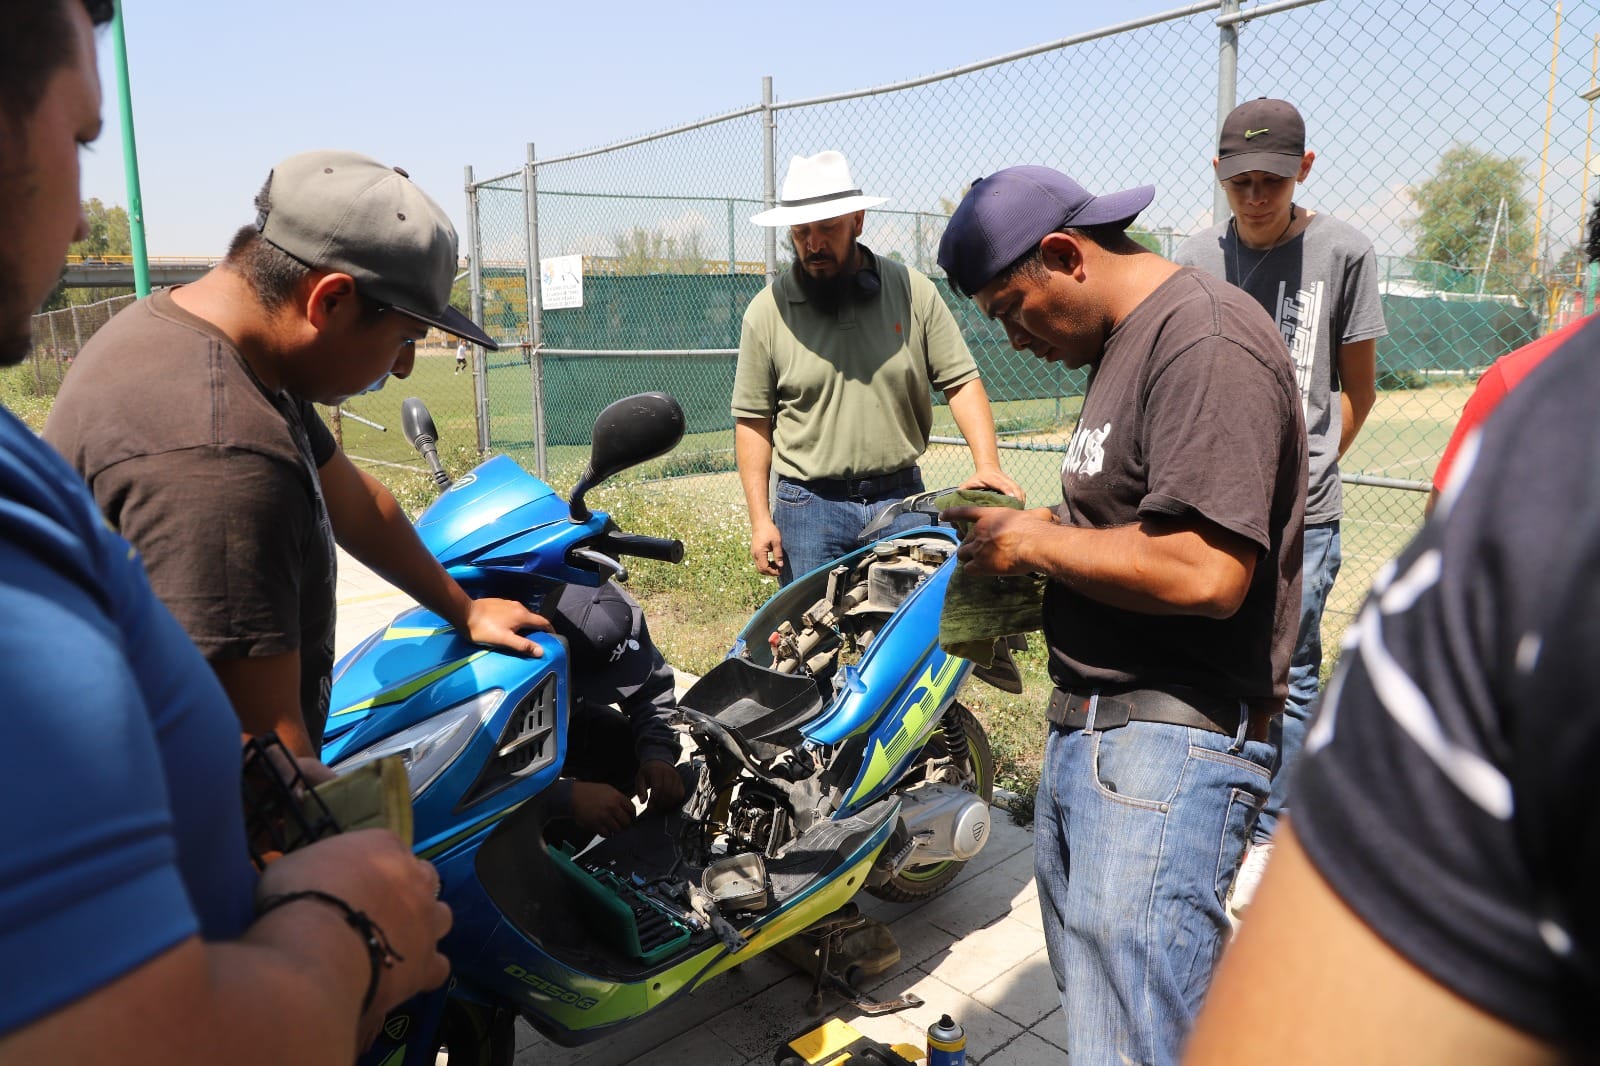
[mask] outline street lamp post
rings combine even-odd
[[[1557,65],[1559,54],[1559,43],[1562,15],[1562,3],[1558,0],[1554,10],[1555,19],[1552,43],[1552,53],[1543,149],[1541,155],[1530,266],[1530,274],[1540,274],[1539,240],[1541,236],[1543,204],[1549,149],[1557,83]]]
[[[1580,204],[1580,231],[1578,244],[1579,248],[1587,248],[1585,217],[1590,208],[1587,192],[1589,175],[1595,163],[1592,154],[1592,138],[1595,100],[1600,99],[1600,84],[1596,78],[1597,67],[1600,67],[1600,34],[1595,35],[1591,64],[1591,86],[1577,95],[1588,103],[1588,109],[1581,199]],[[1584,302],[1585,314],[1592,314],[1595,309],[1597,274],[1600,274],[1600,263],[1590,261],[1582,268],[1583,274]]]
[[[123,148],[132,258],[136,295],[141,298],[149,295],[150,289],[145,223],[140,186],[124,28],[123,2],[116,2],[112,25],[113,47],[118,84],[120,126]]]

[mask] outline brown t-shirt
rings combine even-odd
[[[1051,652],[1051,676],[1061,687],[1184,685],[1235,699],[1283,698],[1298,623],[1307,455],[1299,395],[1283,341],[1261,306],[1237,288],[1193,269],[1182,269],[1117,324],[1090,379],[1083,410],[1062,464],[1063,523],[1102,529],[1162,518],[1199,519],[1232,531],[1260,548],[1250,586],[1240,610],[1227,619],[1143,614],[1111,607],[1051,582],[1045,600],[1045,633]]]
[[[313,745],[319,745],[327,713],[334,631],[336,550],[316,470],[334,454],[335,443],[311,404],[266,390],[222,331],[178,307],[167,292],[158,292],[119,313],[86,344],[66,377],[43,435],[84,476],[108,522],[140,551],[155,591],[210,661],[300,652],[302,713]]]

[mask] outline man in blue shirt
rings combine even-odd
[[[450,926],[450,909],[437,901],[438,875],[385,830],[351,833],[305,848],[273,864],[259,880],[248,864],[243,837],[238,724],[216,677],[150,589],[136,553],[105,526],[91,497],[67,465],[10,413],[0,409],[0,690],[5,692],[7,737],[0,755],[0,797],[15,816],[0,856],[1,1063],[81,1063],[126,1056],[165,1063],[348,1063],[392,1006],[443,981],[449,968],[436,943]],[[29,349],[29,316],[55,284],[66,245],[87,233],[78,198],[77,151],[99,134],[101,101],[93,27],[112,18],[112,0],[37,0],[8,6],[0,40],[0,233],[0,365],[18,362]],[[381,929],[392,951],[371,950],[347,912]],[[311,890],[319,895],[256,911],[258,900]]]

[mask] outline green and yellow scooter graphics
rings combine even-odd
[[[855,897],[888,837],[886,832],[871,852],[822,887],[815,897],[803,906],[781,913],[778,920],[760,927],[743,952],[727,954],[695,983],[696,987],[746,961],[746,953],[758,954],[801,932],[819,919],[833,912]]]
[[[336,732],[343,723],[334,720],[369,709],[403,702],[423,689],[487,655],[488,651],[457,635],[452,627],[437,614],[415,605],[396,616],[384,629],[375,632],[336,664],[332,679],[335,702],[330,709],[329,731]]]
[[[381,755],[398,754],[405,761],[414,803],[417,852],[431,860],[475,838],[554,779],[559,770],[559,736],[565,725],[560,709],[564,696],[567,659],[559,640],[536,634],[545,654],[537,659],[481,648],[460,637],[434,613],[413,607],[341,662],[332,691],[334,702],[327,726],[323,758],[343,772]],[[458,758],[470,750],[477,754],[465,760]]]
[[[869,737],[867,757],[841,809],[849,810],[897,780],[926,737],[937,723],[943,709],[953,696],[967,664],[964,660],[930,649],[933,653],[930,661],[905,699],[898,714],[887,719],[895,728]]]
[[[488,650],[478,650],[460,659],[445,663],[382,689],[373,695],[350,705],[330,712],[330,719],[377,707],[404,701],[428,686],[446,677],[488,654]]]

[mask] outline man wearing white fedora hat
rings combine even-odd
[[[796,258],[790,269],[753,300],[744,315],[732,402],[736,457],[752,525],[752,555],[757,569],[786,583],[862,545],[861,530],[884,505],[924,489],[917,462],[927,447],[932,425],[931,389],[940,389],[973,456],[975,473],[962,487],[985,487],[1023,499],[1023,490],[1000,469],[993,418],[979,372],[952,315],[929,278],[895,260],[879,257],[860,242],[865,211],[887,200],[861,194],[840,151],[792,158],[778,205],[751,218],[757,226],[788,227]],[[769,502],[769,479],[775,467],[778,477],[775,502]],[[925,518],[907,514],[902,524],[923,524]]]

